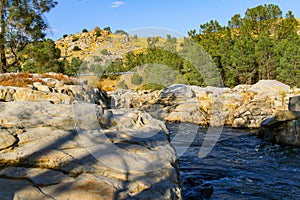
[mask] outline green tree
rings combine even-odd
[[[288,12],[285,17],[280,24],[280,25],[276,34],[278,40],[288,39],[292,39],[297,37],[298,36],[297,31],[298,31],[299,23],[297,19],[295,18],[293,13],[291,12],[293,11],[288,11]]]
[[[22,61],[23,65],[22,71],[28,71],[37,73],[50,72],[63,72],[63,68],[59,60],[61,53],[60,49],[56,48],[55,42],[50,39],[45,39],[42,41],[34,42],[26,46],[24,50],[20,53],[20,60]]]
[[[258,41],[255,48],[255,56],[258,64],[259,74],[258,80],[265,79],[275,79],[276,77],[276,69],[278,62],[278,58],[275,53],[275,40],[268,35],[269,34],[264,33],[259,36]]]
[[[300,40],[299,38],[296,40],[292,41],[285,39],[280,42],[277,47],[277,50],[279,54],[280,60],[279,65],[276,70],[277,74],[277,80],[278,80],[287,84],[294,86],[300,87]]]
[[[83,63],[83,62],[80,58],[76,57],[77,58],[72,58],[71,62],[67,64],[64,65],[64,73],[67,75],[74,75],[78,73],[81,68],[81,66]]]
[[[278,19],[282,19],[282,12],[279,6],[273,4],[269,4],[267,5],[261,5],[254,8],[248,9],[247,10],[244,17],[243,22],[242,30],[243,32],[248,34],[259,35],[265,32],[266,32],[271,35],[275,31],[278,24]]]
[[[232,68],[233,70],[231,76],[232,74],[231,80],[226,80],[232,82],[234,82],[236,86],[236,84],[252,84],[256,82],[257,81],[257,77],[258,69],[256,60],[254,52],[255,52],[255,44],[251,39],[243,37],[240,38],[240,39],[235,42],[231,56],[230,58],[232,63]]]
[[[47,25],[43,17],[43,13],[49,12],[58,2],[51,0],[33,0],[19,1],[1,0],[0,5],[0,71],[5,72],[11,67],[19,65],[20,61],[19,52],[25,48],[27,44],[33,41],[37,41],[45,36],[44,32],[47,28]],[[10,56],[10,59],[7,59],[8,55]]]
[[[117,34],[129,36],[129,35],[126,31],[118,29],[118,30],[115,31],[115,34]]]
[[[176,51],[177,38],[176,37],[172,37],[172,36],[168,34],[166,40],[164,44],[164,49],[171,52],[175,53]]]

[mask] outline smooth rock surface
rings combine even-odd
[[[103,117],[103,109],[94,104],[86,103],[77,103],[73,105],[61,104],[52,104],[47,101],[35,102],[0,102],[0,144],[0,199],[56,199],[60,200],[75,199],[99,199],[103,200],[110,199],[181,199],[180,181],[178,175],[178,168],[174,149],[170,146],[168,133],[164,123],[153,118],[148,114],[141,111],[131,110],[112,110],[111,125],[101,129],[98,120]]]

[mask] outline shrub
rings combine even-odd
[[[117,86],[119,89],[128,89],[128,87],[124,80],[122,81],[120,81]]]
[[[103,61],[101,60],[103,59],[98,56],[93,56],[93,58],[94,62],[98,62]]]
[[[82,49],[80,47],[76,46],[74,46],[73,49],[73,51],[80,51]]]
[[[79,40],[80,39],[76,36],[75,35],[72,39],[72,42],[75,42]]]
[[[95,35],[97,36],[95,37],[100,37],[102,35],[100,31],[96,31]]]
[[[109,53],[107,49],[103,49],[99,52],[104,55],[108,55]]]
[[[84,33],[88,32],[88,31],[85,27],[82,31],[82,33]]]
[[[102,30],[109,31],[107,32],[111,33],[111,28],[110,27],[106,27]]]
[[[94,29],[94,31],[97,31],[95,32],[99,31],[100,33],[101,30],[99,26],[96,26]]]
[[[100,37],[102,34],[101,35],[101,30],[99,26],[96,26],[94,29],[96,37]]]
[[[68,35],[66,34],[64,34],[63,37],[64,38],[68,37]]]
[[[137,74],[133,74],[131,77],[131,83],[135,85],[140,85],[143,81],[143,77],[142,77]]]
[[[122,30],[117,30],[116,29],[115,34],[126,35],[128,36],[129,35],[126,31]]]
[[[147,90],[160,90],[164,89],[164,86],[156,83],[148,83],[144,85],[143,84],[142,89]]]

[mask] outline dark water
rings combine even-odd
[[[195,130],[196,125],[190,124],[185,124],[186,131],[178,131],[179,124],[171,123],[168,126],[172,139],[176,134],[180,134],[180,142],[175,143],[175,148],[179,151],[186,145],[190,146],[188,149],[179,159],[180,163],[181,177],[184,184],[183,191],[184,199],[201,199],[201,189],[203,192],[203,184],[211,184],[214,190],[209,199],[214,200],[232,200],[240,199],[251,200],[269,199],[284,200],[296,200],[300,199],[300,148],[282,147],[277,145],[273,145],[256,137],[250,130],[233,129],[228,127],[223,129],[221,136],[211,152],[204,158],[199,159],[198,153],[207,129],[205,128],[199,128],[193,143],[190,145],[188,141],[191,134],[191,130]]]

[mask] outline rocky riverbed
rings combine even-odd
[[[54,199],[62,200],[67,199],[181,199],[181,184],[176,153],[170,142],[168,131],[163,121],[174,122],[185,122],[209,126],[215,126],[230,125],[234,127],[251,128],[258,128],[263,121],[288,108],[289,98],[300,94],[300,89],[293,88],[276,81],[261,81],[254,85],[241,85],[231,89],[227,88],[202,87],[183,85],[173,85],[160,91],[144,91],[118,90],[107,94],[97,89],[90,88],[85,81],[73,80],[67,84],[54,78],[44,78],[37,75],[33,75],[30,84],[23,87],[7,86],[0,86],[0,198],[7,199]],[[0,78],[8,75],[2,74]]]

